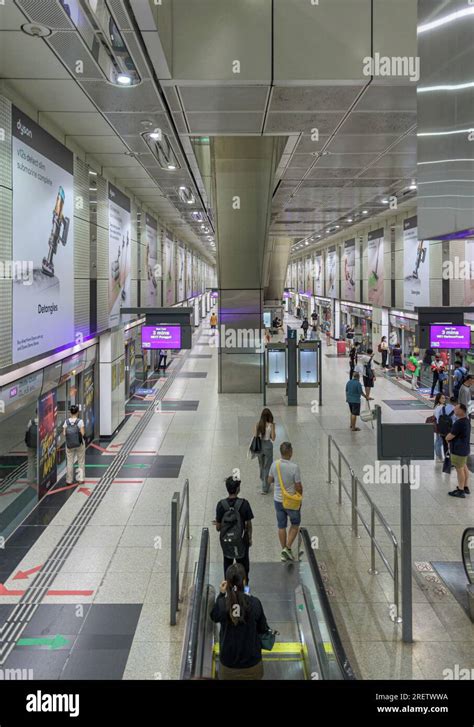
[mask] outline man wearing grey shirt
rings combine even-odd
[[[280,483],[277,465],[279,465],[283,485],[288,494],[292,495],[296,493],[303,494],[299,465],[290,461],[293,453],[291,442],[283,442],[280,447],[281,459],[273,462],[270,468],[268,479],[269,484],[274,483],[274,501],[276,513],[279,539],[282,548],[281,555],[281,561],[295,561],[291,548],[298,534],[301,520],[301,509],[284,509],[283,504],[283,495]],[[290,521],[290,526],[287,533],[287,527],[288,517]]]
[[[469,407],[471,400],[471,387],[474,382],[472,377],[468,375],[464,380],[459,390],[458,397],[458,404],[464,404],[469,415]]]

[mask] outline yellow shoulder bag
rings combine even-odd
[[[284,509],[289,510],[299,510],[301,506],[303,497],[300,493],[296,492],[293,494],[288,493],[284,486],[281,474],[280,462],[281,461],[277,460],[276,465],[279,481],[280,486],[282,493],[283,500],[282,504]]]

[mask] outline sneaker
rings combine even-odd
[[[283,562],[287,562],[289,559],[286,549],[283,549],[281,552],[280,560]]]
[[[465,494],[464,491],[457,488],[454,490],[449,492],[448,494],[451,496],[461,498],[465,498]]]
[[[466,495],[470,495],[471,494],[470,491],[469,487],[465,486],[463,491]]]
[[[282,552],[286,553],[287,559],[288,560],[293,561],[295,560],[292,552],[291,548],[286,547]]]

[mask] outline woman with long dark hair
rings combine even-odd
[[[262,646],[260,636],[266,633],[269,629],[260,599],[245,593],[246,580],[244,567],[237,563],[232,565],[227,569],[226,578],[220,585],[220,591],[210,615],[213,622],[220,624],[220,649],[219,656],[220,664],[218,674],[219,680],[259,680],[263,678]]]
[[[267,494],[269,490],[268,476],[271,465],[273,462],[273,443],[276,437],[274,419],[273,415],[270,409],[264,408],[261,414],[260,419],[255,428],[255,436],[260,438],[262,446],[261,450],[258,456],[261,483],[262,487],[261,494]]]

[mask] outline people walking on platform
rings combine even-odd
[[[281,561],[295,560],[292,550],[292,546],[298,535],[301,521],[301,510],[303,490],[299,465],[291,461],[293,450],[290,442],[283,442],[280,446],[281,459],[274,461],[271,466],[268,480],[270,485],[274,483],[274,503],[277,519],[278,535],[281,547]],[[287,533],[288,519],[291,523]]]
[[[160,349],[159,351],[159,355],[158,372],[162,367],[165,372],[167,367],[167,362],[168,350],[164,349]]]
[[[363,369],[363,379],[366,397],[368,401],[374,398],[370,396],[371,390],[374,386],[376,378],[373,360],[373,352],[372,348],[368,348],[366,354],[360,355],[360,361],[362,365]]]
[[[71,405],[69,410],[70,414],[69,418],[64,422],[63,429],[65,435],[67,468],[66,479],[66,484],[70,485],[74,484],[74,463],[77,458],[77,473],[78,479],[77,483],[81,485],[84,484],[85,472],[85,428],[83,420],[78,417],[79,407],[76,405]]]
[[[217,321],[217,316],[215,312],[214,311],[211,313],[210,320],[210,324],[211,330],[216,330],[218,319]]]
[[[37,481],[37,463],[38,441],[38,414],[36,408],[35,412],[35,416],[28,421],[25,436],[25,442],[27,449],[27,481],[29,485],[35,485]]]
[[[423,357],[422,364],[422,368],[424,372],[432,367],[431,366],[434,357],[436,353],[434,349],[430,347],[425,350]]]
[[[456,360],[453,375],[453,396],[457,399],[463,382],[467,375],[468,371],[466,367],[464,367],[461,360]]]
[[[459,389],[458,396],[458,402],[464,405],[469,417],[470,413],[472,394],[472,390],[471,388],[474,384],[474,378],[472,375],[468,374],[463,380],[462,384]]]
[[[395,373],[395,378],[398,382],[400,372],[402,375],[402,380],[404,377],[404,368],[403,353],[399,342],[397,342],[394,347],[392,352],[393,358],[393,366]]]
[[[301,327],[303,331],[304,335],[304,339],[306,339],[307,335],[307,332],[309,327],[309,323],[307,317],[304,317]]]
[[[358,362],[358,357],[360,342],[354,341],[350,349],[349,354],[350,371],[349,378],[352,379],[354,371]]]
[[[249,502],[245,499],[239,497],[241,482],[236,476],[229,476],[225,481],[228,497],[219,501],[216,508],[215,526],[220,536],[220,542],[224,559],[224,574],[235,561],[244,567],[247,583],[249,579],[249,549],[252,544],[252,520],[254,516]]]
[[[318,319],[318,314],[316,310],[317,309],[314,309],[311,315],[311,318],[313,326],[317,325]]]
[[[254,436],[260,439],[261,443],[261,451],[257,454],[260,471],[261,488],[261,494],[267,494],[269,490],[268,476],[273,459],[273,443],[276,437],[274,418],[270,409],[264,408],[261,413],[260,419],[256,425],[255,429]]]
[[[448,401],[446,397],[443,393],[438,393],[435,398],[433,414],[436,420],[436,428],[435,453],[438,461],[443,462],[449,455],[449,446],[446,440],[447,435],[451,432],[453,424],[455,420],[453,403]]]
[[[382,336],[380,343],[378,345],[378,352],[381,353],[381,365],[382,369],[387,369],[387,360],[389,348],[386,336]]]
[[[317,326],[314,324],[311,328],[309,340],[318,340],[318,337]]]
[[[245,592],[246,586],[246,580],[245,571],[242,565],[237,563],[226,570],[225,580],[221,582],[219,594],[210,614],[211,621],[220,624],[219,645],[219,659],[218,680],[261,680],[264,674],[262,656],[262,647],[261,636],[270,631],[262,605],[258,598]]]
[[[458,484],[456,489],[447,493],[454,497],[463,498],[470,493],[469,485],[469,470],[467,464],[468,458],[470,454],[470,442],[471,426],[470,421],[467,415],[467,410],[465,404],[456,404],[455,411],[456,420],[453,425],[451,432],[446,436],[446,440],[449,444],[451,453],[451,463],[455,467],[457,476]]]
[[[431,389],[430,398],[433,398],[436,385],[438,385],[439,391],[441,394],[443,391],[443,382],[446,380],[447,376],[445,369],[445,366],[439,354],[436,354],[435,359],[431,365],[432,374],[433,376]]]
[[[420,374],[421,364],[422,362],[419,358],[419,353],[420,353],[418,348],[414,348],[412,353],[408,359],[407,367],[406,367],[411,374],[411,386],[412,390],[416,390],[418,387],[418,382]]]
[[[360,381],[360,376],[358,372],[354,372],[352,376],[346,384],[346,402],[348,403],[350,411],[350,427],[352,431],[360,431],[360,428],[356,427],[357,418],[360,414],[361,399],[362,395],[368,401],[367,395],[363,390]]]

